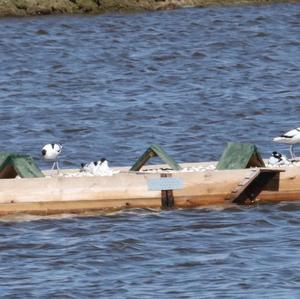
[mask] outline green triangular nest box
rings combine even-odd
[[[0,152],[0,179],[7,178],[15,178],[18,174],[22,178],[27,178],[44,177],[43,173],[42,173],[31,156],[27,155],[12,153]]]
[[[178,163],[165,152],[162,148],[162,147],[156,144],[152,144],[145,152],[136,162],[131,168],[130,171],[139,171],[147,162],[151,157],[153,157],[157,156],[167,164],[174,170],[181,170],[181,168]]]
[[[253,167],[265,167],[264,161],[263,161],[259,152],[258,151],[256,146],[252,144],[232,143],[228,143],[216,167],[218,170],[233,169],[241,169]]]

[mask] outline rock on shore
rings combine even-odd
[[[111,11],[136,11],[172,9],[189,6],[198,7],[213,5],[246,4],[255,4],[277,2],[290,2],[292,1],[264,0],[120,0],[42,0],[0,0],[0,16],[23,16],[36,15],[59,14],[70,14],[85,13],[96,14]],[[295,0],[292,2],[299,2],[299,0]]]

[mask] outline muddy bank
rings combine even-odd
[[[60,14],[77,14],[81,13],[96,14],[115,11],[126,11],[130,12],[139,11],[150,11],[179,8],[188,6],[201,7],[212,5],[248,4],[261,4],[279,2],[300,2],[300,0],[289,1],[271,0],[121,0],[123,1],[117,0],[0,0],[0,16],[22,16],[37,15]]]

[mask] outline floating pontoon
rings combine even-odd
[[[189,163],[179,164],[173,159],[158,145],[152,145],[137,161],[132,167],[113,168],[115,173],[110,176],[85,176],[78,170],[61,170],[59,175],[54,171],[40,171],[33,159],[29,156],[25,155],[2,153],[0,157],[0,215],[6,215],[12,213],[26,213],[44,215],[63,213],[78,213],[102,210],[118,210],[128,208],[160,208],[164,209],[177,208],[187,208],[207,205],[252,204],[260,202],[271,202],[300,200],[300,166],[292,165],[271,168],[266,166],[254,145],[230,143],[225,150],[219,162]],[[166,164],[162,165],[144,165],[153,156],[159,156]]]

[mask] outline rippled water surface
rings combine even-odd
[[[76,167],[82,162],[106,157],[112,166],[129,165],[152,143],[159,143],[179,162],[213,160],[218,159],[227,141],[255,142],[263,156],[267,156],[275,149],[287,153],[287,147],[273,144],[271,138],[291,128],[300,127],[300,4],[193,9],[137,14],[63,17],[7,18],[0,20],[0,90],[1,150],[31,153],[42,168],[49,166],[40,159],[40,149],[44,143],[60,141],[64,146],[61,167]],[[296,202],[247,208],[217,208],[170,211],[152,211],[134,210],[108,215],[94,215],[75,217],[36,218],[29,216],[3,218],[0,223],[0,297],[7,298],[269,298],[298,298],[300,293],[299,248],[300,206]]]

